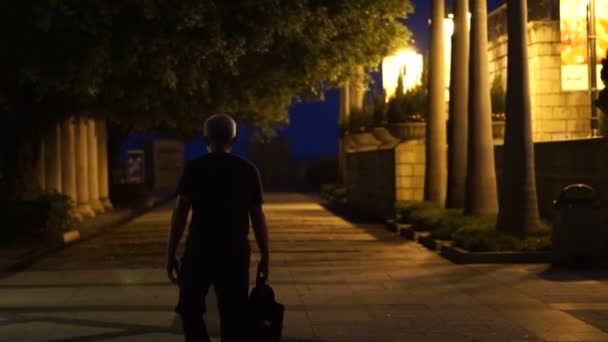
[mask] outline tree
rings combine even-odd
[[[535,176],[534,147],[532,135],[532,119],[531,114],[529,72],[527,47],[527,0],[509,0],[507,5],[508,25],[508,44],[507,95],[504,152],[504,164],[497,229],[522,236],[540,227],[540,218],[538,207]]]
[[[471,0],[471,11],[472,15],[471,24],[470,42],[471,46],[469,64],[469,98],[468,105],[469,119],[468,142],[468,154],[465,202],[464,213],[468,215],[491,214],[496,213],[498,205],[492,129],[490,90],[487,49],[488,45],[487,36],[487,5],[485,0]]]
[[[161,130],[183,135],[199,130],[204,119],[214,112],[229,112],[242,121],[265,127],[286,121],[288,109],[294,96],[304,94],[319,95],[328,89],[343,83],[355,67],[376,66],[382,58],[408,42],[410,34],[401,21],[413,8],[409,1],[394,0],[366,1],[361,0],[339,1],[280,0],[263,2],[206,0],[177,2],[169,0],[137,1],[132,0],[83,2],[62,0],[26,0],[0,2],[0,39],[9,47],[0,51],[0,122],[3,140],[1,155],[5,156],[25,141],[34,139],[48,127],[72,115],[98,116],[133,130]]]
[[[468,100],[469,37],[468,0],[454,0],[454,33],[452,37],[452,60],[451,70],[448,136],[448,175],[446,208],[464,208],[464,200],[467,164]]]
[[[431,10],[431,37],[429,83],[429,106],[426,130],[426,158],[424,200],[443,204],[445,200],[447,176],[447,147],[445,101],[445,93],[444,84],[445,80],[444,69],[444,35],[443,24],[445,8],[444,0],[433,0]]]

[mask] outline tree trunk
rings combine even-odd
[[[426,158],[425,179],[424,200],[444,204],[446,194],[447,172],[447,147],[446,124],[445,86],[444,43],[444,0],[433,0],[431,12],[431,40],[429,82],[429,104],[426,139]]]
[[[498,206],[492,127],[490,89],[487,52],[488,48],[487,33],[487,7],[486,0],[471,0],[471,10],[472,14],[470,43],[471,47],[469,63],[469,101],[468,105],[469,117],[468,144],[468,161],[466,185],[465,205],[464,212],[468,215],[495,214]]]
[[[464,199],[466,179],[467,160],[468,104],[469,39],[469,22],[468,17],[469,7],[468,0],[454,0],[454,33],[452,37],[452,51],[450,89],[448,149],[448,172],[446,208],[464,208]]]
[[[529,72],[527,46],[527,0],[509,0],[507,5],[508,25],[508,43],[507,96],[503,172],[500,206],[497,228],[502,231],[508,232],[522,236],[536,229],[540,226],[535,177],[534,148],[532,133],[532,120],[531,116]]]

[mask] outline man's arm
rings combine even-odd
[[[260,253],[261,257],[260,263],[258,267],[258,273],[256,276],[262,275],[265,280],[268,280],[269,266],[269,252],[268,231],[264,212],[261,204],[256,205],[250,209],[250,215],[253,229]]]
[[[173,212],[171,225],[168,239],[167,256],[167,270],[169,279],[174,283],[177,283],[177,278],[178,266],[176,252],[177,254],[177,248],[182,237],[186,226],[191,204],[190,200],[186,197],[182,195],[178,195],[176,203],[176,206]]]

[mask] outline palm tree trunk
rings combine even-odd
[[[492,131],[490,89],[487,51],[488,47],[487,34],[487,7],[486,0],[471,0],[472,19],[471,24],[471,45],[469,71],[470,90],[468,107],[469,115],[468,146],[468,161],[464,212],[468,215],[492,214],[497,212],[498,205]]]
[[[466,179],[467,160],[468,104],[469,39],[468,0],[454,0],[454,33],[452,37],[452,51],[450,89],[448,148],[448,174],[446,208],[464,208],[464,198]]]
[[[446,192],[447,172],[447,147],[446,124],[445,83],[445,67],[444,32],[443,28],[445,7],[444,0],[433,0],[431,12],[431,39],[429,81],[429,104],[426,139],[426,156],[425,179],[424,200],[444,204]]]
[[[532,123],[531,116],[529,72],[527,46],[527,0],[508,0],[508,42],[507,97],[503,173],[500,206],[497,229],[522,236],[538,228],[540,224],[535,177],[534,148],[532,136]]]

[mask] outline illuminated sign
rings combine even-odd
[[[587,1],[575,0],[560,0],[560,7],[561,54],[561,75],[562,90],[567,91],[585,91],[589,90],[588,42],[587,37],[588,33],[587,26]],[[599,62],[605,56],[608,49],[608,0],[596,0],[596,9],[597,57]],[[598,80],[601,69],[601,64],[597,66]]]

